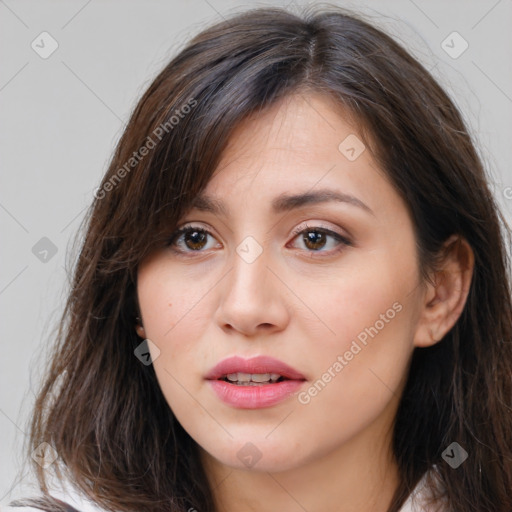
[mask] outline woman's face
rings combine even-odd
[[[263,114],[248,120],[237,128],[214,175],[203,194],[209,201],[203,200],[181,220],[180,225],[191,229],[177,236],[168,247],[149,256],[138,268],[138,300],[159,386],[176,418],[209,458],[230,467],[269,471],[281,471],[296,468],[333,453],[347,453],[362,445],[373,451],[389,445],[392,425],[410,358],[422,302],[413,226],[405,204],[378,167],[338,107],[321,95],[294,96]]]

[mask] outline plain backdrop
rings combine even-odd
[[[287,6],[296,12],[304,1],[238,2],[223,0],[154,1],[140,0],[66,0],[0,0],[0,141],[1,161],[0,226],[2,244],[0,270],[1,345],[0,374],[0,500],[3,504],[26,493],[34,478],[22,470],[22,450],[31,408],[44,366],[43,355],[64,303],[67,279],[65,271],[66,253],[105,170],[116,143],[134,105],[156,74],[193,34],[234,12],[262,5]],[[492,188],[508,219],[512,212],[512,30],[512,4],[511,0],[447,1],[379,0],[356,2],[331,2],[367,14],[371,20],[403,43],[438,79],[464,113],[491,176]]]

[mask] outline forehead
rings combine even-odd
[[[240,195],[251,195],[256,202],[264,202],[271,213],[277,214],[305,206],[333,203],[344,203],[374,216],[370,203],[364,199],[368,185],[381,186],[382,176],[377,178],[374,162],[357,134],[352,119],[347,120],[343,110],[330,97],[318,94],[309,96],[299,94],[285,99],[268,110],[245,119],[234,130],[212,177],[205,190],[193,200],[192,208],[224,217],[231,216],[230,203],[240,203]],[[354,138],[361,146],[356,148],[360,152],[355,159],[348,159],[341,150],[347,137],[353,143]]]
[[[338,149],[338,144],[349,135],[356,135],[359,130],[359,124],[352,114],[331,96],[314,92],[316,93],[298,93],[285,97],[275,104],[263,111],[254,113],[243,120],[236,126],[231,135],[227,146],[223,154],[219,167],[225,166],[228,160],[239,157],[251,152],[256,147],[259,152],[264,145],[268,153],[273,149],[286,150],[293,150],[297,156],[303,151],[306,155],[313,148],[320,150]]]

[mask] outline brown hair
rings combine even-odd
[[[409,207],[416,231],[419,261],[424,277],[434,265],[443,243],[454,233],[468,240],[476,258],[469,296],[458,322],[438,344],[413,351],[408,379],[395,421],[393,448],[402,478],[388,512],[396,512],[425,473],[435,467],[447,505],[459,512],[512,511],[512,378],[511,295],[503,218],[487,185],[485,171],[458,110],[431,75],[392,38],[356,16],[333,6],[305,10],[301,16],[276,8],[252,9],[221,22],[196,35],[156,78],[135,107],[86,219],[86,232],[73,275],[72,287],[64,310],[47,375],[35,405],[28,454],[44,440],[54,446],[60,457],[51,467],[59,477],[65,474],[96,503],[109,510],[186,511],[190,506],[202,512],[214,511],[212,494],[193,441],[175,419],[160,390],[153,367],[143,365],[133,354],[140,341],[135,331],[137,266],[150,252],[165,245],[181,217],[209,181],[234,127],[249,115],[264,110],[286,96],[309,91],[320,92],[336,99],[359,123],[364,141]],[[469,453],[468,459],[455,470],[442,459],[442,452],[455,441]],[[34,462],[44,499],[24,501],[49,510],[58,510],[48,493],[44,470]]]

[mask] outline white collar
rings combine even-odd
[[[427,478],[430,473],[434,477],[434,481],[439,481],[435,479],[436,468],[435,464],[432,469],[426,473],[425,473],[409,496],[400,509],[399,512],[434,512],[431,506],[427,506],[427,499],[432,496],[432,491],[427,485]]]

